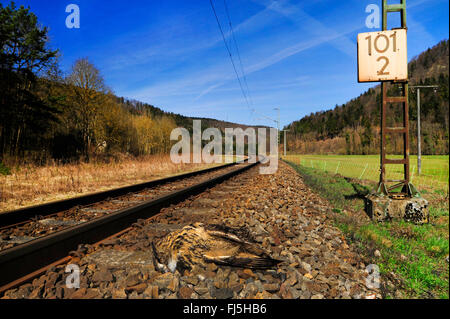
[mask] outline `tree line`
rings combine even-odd
[[[177,117],[147,104],[116,97],[106,85],[98,69],[85,56],[74,62],[68,75],[63,75],[58,65],[59,51],[49,47],[48,27],[41,27],[35,14],[23,6],[18,7],[12,2],[7,6],[0,5],[0,162],[27,162],[45,163],[51,159],[63,161],[90,160],[92,156],[109,155],[120,153],[128,153],[136,156],[149,154],[168,153],[172,144],[169,139],[170,133],[177,125]]]

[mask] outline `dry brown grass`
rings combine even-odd
[[[143,157],[136,159],[123,159],[118,162],[106,163],[55,164],[42,166],[29,165],[21,166],[11,169],[11,175],[0,175],[0,212],[62,199],[138,183],[209,167],[216,164],[175,164],[171,162],[169,155],[157,155]]]

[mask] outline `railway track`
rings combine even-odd
[[[69,259],[69,252],[77,250],[80,244],[94,244],[122,232],[138,221],[158,214],[164,207],[168,207],[199,193],[247,170],[259,163],[249,163],[247,159],[244,163],[234,163],[199,171],[175,176],[168,178],[87,195],[66,200],[40,205],[0,214],[0,295],[7,290],[18,286],[42,274],[52,266],[59,264]]]
[[[207,169],[148,182],[82,196],[60,201],[20,209],[0,214],[0,251],[7,249],[50,234],[112,213],[128,207],[134,206],[162,195],[194,184],[200,180],[205,180],[233,169],[234,164],[232,163]]]

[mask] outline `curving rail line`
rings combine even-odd
[[[188,179],[207,172],[215,171],[236,165],[236,169],[228,170],[222,174],[211,178],[140,203],[131,207],[127,207],[98,218],[56,232],[5,250],[0,250],[0,294],[7,290],[29,281],[43,273],[52,266],[69,260],[69,253],[77,249],[80,244],[94,244],[123,232],[138,220],[151,217],[159,213],[161,209],[184,200],[247,170],[260,163],[250,163],[246,161],[239,163],[233,163],[158,180],[87,195],[70,199],[22,209],[0,214],[0,228],[11,227],[25,223],[36,216],[46,216],[81,205],[87,205],[104,200],[182,179]]]

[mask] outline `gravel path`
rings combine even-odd
[[[190,298],[194,299],[213,298],[277,298],[291,299],[356,298],[381,298],[380,292],[366,287],[366,266],[353,247],[347,243],[341,231],[333,225],[331,206],[304,185],[299,175],[285,163],[280,162],[278,172],[273,175],[259,175],[259,168],[254,168],[180,204],[162,210],[162,213],[150,219],[136,223],[132,230],[117,238],[111,239],[98,246],[82,246],[74,253],[71,263],[80,266],[80,289],[68,289],[65,284],[68,275],[65,271],[66,265],[55,267],[32,282],[7,292],[4,298],[130,298],[134,299],[149,298]],[[276,269],[268,270],[240,269],[209,264],[206,268],[195,267],[189,272],[162,273],[156,270],[152,261],[151,242],[172,231],[194,222],[222,224],[233,227],[247,226],[258,243],[269,251],[273,258],[284,260]]]

